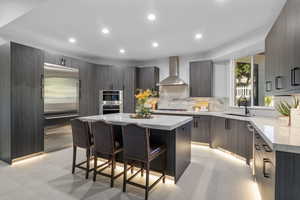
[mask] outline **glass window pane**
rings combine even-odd
[[[234,61],[235,73],[235,88],[234,105],[237,106],[245,106],[243,105],[251,106],[251,100],[252,90],[251,81],[252,83],[251,76],[251,57],[249,56],[250,57],[245,57],[237,59]]]

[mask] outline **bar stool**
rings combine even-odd
[[[145,199],[147,200],[149,191],[156,185],[157,185],[162,178],[164,184],[165,182],[166,158],[166,149],[164,145],[150,144],[149,135],[150,137],[150,129],[143,128],[134,124],[130,124],[123,127],[123,132],[124,154],[124,173],[123,188],[123,192],[126,192],[126,184],[131,184],[131,185],[145,189]],[[162,169],[161,171],[162,175],[151,185],[149,187],[149,179],[150,165],[151,161],[159,157],[160,156],[165,156],[161,160]],[[137,171],[137,172],[127,179],[127,167],[128,161],[135,161],[140,162],[142,166],[141,170]],[[131,181],[139,172],[143,173],[144,166],[146,170],[146,185],[142,185]]]
[[[73,157],[72,170],[72,174],[76,173],[75,172],[75,168],[79,168],[85,170],[86,172],[86,178],[87,180],[89,176],[89,172],[93,170],[94,169],[90,169],[91,149],[93,145],[92,138],[90,131],[88,122],[84,122],[78,119],[74,119],[72,120],[71,121],[72,134],[73,142]],[[86,149],[86,161],[76,164],[76,161],[77,147],[81,148]],[[83,164],[87,163],[87,167],[82,167]]]
[[[115,186],[114,185],[114,180],[124,174],[122,173],[124,172],[118,173],[120,174],[115,175],[116,162],[116,158],[117,154],[124,152],[121,143],[121,141],[117,141],[116,137],[118,137],[115,132],[115,130],[112,125],[107,123],[103,121],[98,121],[93,123],[92,122],[91,127],[92,133],[94,137],[94,172],[93,181],[96,181],[96,175],[99,174],[110,178],[111,182],[111,187]],[[108,161],[104,163],[97,167],[97,163],[98,157],[104,158],[102,157],[108,158]],[[111,166],[111,172],[112,173],[108,174],[102,172],[109,167]]]

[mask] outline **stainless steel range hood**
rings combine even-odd
[[[179,77],[179,57],[177,56],[171,56],[173,57],[169,57],[169,76],[165,79],[161,81],[158,85],[161,86],[173,86],[188,85],[180,78]]]

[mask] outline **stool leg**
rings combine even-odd
[[[114,187],[114,179],[115,173],[114,175],[115,169],[115,155],[112,155],[112,159],[111,174],[111,187]]]
[[[86,178],[87,180],[89,176],[90,162],[90,149],[87,149],[86,152],[87,161],[86,174]]]
[[[162,178],[163,183],[165,183],[166,169],[166,165],[167,159],[166,161],[167,155],[166,157],[166,153],[167,152],[163,153],[161,160],[162,164],[162,170],[163,180]]]
[[[145,176],[144,175],[144,163],[142,161],[141,166],[141,177]]]
[[[145,200],[148,200],[149,188],[149,174],[150,164],[148,161],[146,164],[146,183],[145,196]]]
[[[127,176],[127,161],[124,161],[124,170],[123,174],[124,172],[123,179],[123,192],[126,192],[126,188]]]
[[[75,172],[76,159],[77,147],[75,146],[73,146],[73,155],[72,170],[72,174],[76,173]]]
[[[94,171],[93,178],[94,183],[96,181],[97,169],[97,157],[98,156],[94,155],[94,169],[93,173]]]
[[[131,174],[135,173],[134,172],[134,165],[132,163],[131,168]]]

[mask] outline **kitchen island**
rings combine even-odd
[[[159,115],[155,115],[150,119],[134,119],[130,118],[130,114],[124,113],[119,113],[115,114],[102,115],[83,117],[79,118],[80,120],[89,122],[91,123],[97,121],[104,121],[112,124],[117,127],[122,126],[129,124],[135,124],[150,129],[150,138],[151,142],[161,144],[165,144],[167,149],[167,163],[166,167],[167,175],[174,177],[175,184],[177,182],[188,166],[191,161],[191,132],[192,122],[193,118],[188,116],[175,116]],[[161,169],[160,162],[161,157],[151,162],[151,169],[155,171],[159,171]]]

